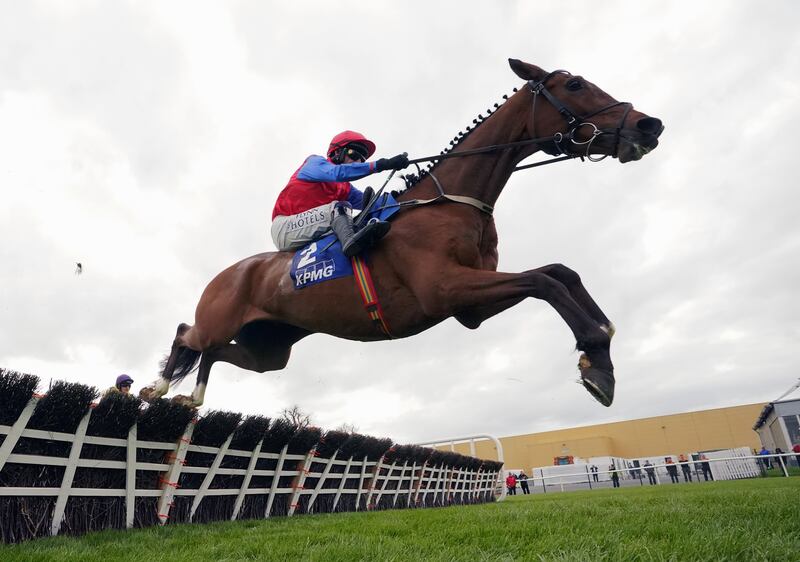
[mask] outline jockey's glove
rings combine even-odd
[[[400,170],[406,168],[409,164],[409,160],[406,154],[399,154],[391,158],[382,158],[376,161],[375,165],[376,171],[381,172],[387,170]]]

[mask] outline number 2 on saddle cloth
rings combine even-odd
[[[354,274],[353,265],[350,259],[343,255],[341,244],[332,233],[309,244],[296,252],[293,258],[290,274],[295,289],[301,289],[322,282]],[[369,213],[369,218],[377,217],[381,220],[388,220],[400,210],[396,200],[389,193],[382,194]]]

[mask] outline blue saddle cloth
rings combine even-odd
[[[350,259],[343,255],[341,244],[333,233],[332,233],[309,244],[296,252],[293,258],[290,274],[295,289],[301,289],[309,286],[341,277],[353,275],[352,265]],[[396,200],[389,193],[384,193],[373,207],[373,211],[369,212],[369,218],[377,217],[381,220],[388,220],[399,211]]]

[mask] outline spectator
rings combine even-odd
[[[765,468],[768,470],[772,468],[770,459],[769,454],[770,456],[770,451],[763,445],[762,448],[758,453],[758,455],[763,457],[762,462]]]
[[[594,482],[599,482],[598,472],[599,468],[595,465],[591,465],[590,470]]]
[[[645,470],[647,474],[650,485],[656,485],[655,469],[652,464],[648,459],[643,465]]]
[[[710,464],[705,454],[701,454],[700,457],[701,462],[701,466],[704,478],[705,481],[714,480],[713,475],[711,472]]]
[[[516,485],[517,481],[516,477],[513,473],[509,473],[506,479],[506,483],[509,495],[515,495],[516,491]]]
[[[775,462],[778,466],[781,466],[781,464],[786,465],[788,461],[785,457],[776,457]],[[775,452],[776,455],[783,455],[784,453],[780,447],[776,447]]]
[[[796,443],[793,447],[792,450],[795,454],[795,458],[799,468],[800,466],[800,443]]]
[[[620,487],[618,471],[617,471],[615,466],[612,462],[608,469],[610,472],[613,487],[616,488]]]
[[[677,467],[671,457],[665,457],[666,468],[669,475],[672,483],[679,483],[678,473],[677,471]]]
[[[113,394],[122,394],[130,397],[131,386],[134,381],[128,374],[122,374],[117,377],[115,385],[107,389],[103,394],[102,398],[106,398]]]
[[[522,471],[518,477],[523,495],[530,494],[528,480],[528,476]]]
[[[680,464],[684,479],[684,482],[692,482],[691,468],[688,461],[687,457],[682,453],[679,457],[679,464]]]

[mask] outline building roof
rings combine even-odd
[[[774,403],[770,402],[764,406],[756,422],[753,427],[753,430],[757,431],[761,427],[763,426],[767,419],[774,409]]]
[[[771,402],[765,405],[760,414],[753,427],[753,430],[757,431],[760,428],[765,424],[770,415],[774,410],[776,404],[784,404],[789,403],[800,402],[800,399],[789,399],[787,400],[779,400]]]

